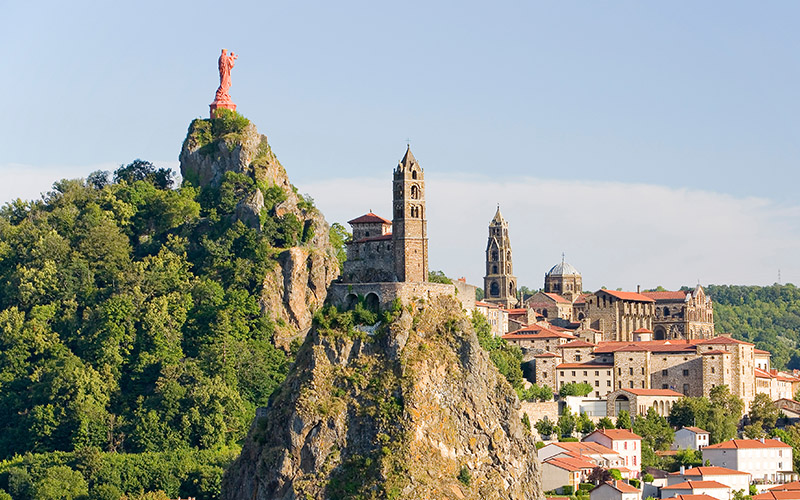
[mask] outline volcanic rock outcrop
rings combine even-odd
[[[197,187],[219,189],[227,179],[239,190],[234,193],[238,199],[233,216],[250,226],[262,231],[273,230],[278,226],[296,227],[299,241],[291,241],[282,248],[276,248],[278,265],[265,277],[260,301],[262,309],[277,324],[275,342],[286,347],[292,339],[305,334],[310,326],[313,314],[325,301],[328,286],[339,274],[339,265],[329,241],[329,226],[322,215],[309,200],[298,194],[268,143],[267,137],[258,133],[256,126],[243,117],[232,112],[227,112],[212,120],[199,119],[192,121],[180,154],[180,167],[183,178]],[[251,181],[237,183],[236,175],[244,176]]]
[[[378,318],[368,311],[343,313],[327,306],[318,315],[284,384],[273,394],[268,407],[254,422],[239,458],[232,464],[223,480],[223,498],[230,500],[380,498],[411,499],[544,499],[533,437],[521,423],[516,394],[482,349],[470,324],[455,299],[444,297],[431,304],[415,304],[382,314],[382,321],[371,327],[352,326],[360,319],[367,324]]]

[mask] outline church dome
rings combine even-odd
[[[562,261],[562,262],[554,266],[548,271],[547,276],[555,276],[576,275],[580,275],[579,271],[575,267],[568,263]]]

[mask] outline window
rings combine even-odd
[[[595,387],[599,387],[599,381],[597,380],[595,380]]]
[[[624,443],[624,449],[627,450],[628,448],[628,444],[626,440]]]
[[[580,354],[576,354],[575,357],[575,361],[581,361],[581,356]]]
[[[683,376],[689,376],[689,371],[688,369],[684,369],[683,372]]]
[[[663,375],[661,376],[668,376],[668,369],[663,369],[661,374]]]
[[[645,387],[645,382],[643,381],[641,381],[641,388],[644,389]]]
[[[683,394],[686,395],[688,394],[689,390],[689,385],[687,384],[683,384]]]
[[[642,366],[641,371],[642,375],[646,374],[645,373],[645,368],[643,367]]]
[[[662,389],[668,389],[668,384],[662,384]]]
[[[711,367],[711,373],[715,373],[715,367]]]
[[[635,382],[631,381],[629,383],[629,388],[633,388],[634,387],[634,383]]]
[[[599,376],[599,371],[595,371],[595,376]]]
[[[609,380],[607,380],[607,387],[610,387],[611,385],[611,381]]]
[[[632,375],[633,375],[633,369],[631,366],[629,369],[629,374]]]
[[[618,367],[618,375],[621,375],[622,372],[621,367]]]
[[[585,369],[583,372],[583,376],[587,376],[587,372]]]
[[[547,372],[543,372],[543,378],[547,378]]]
[[[576,371],[572,370],[574,371],[571,371],[571,374],[574,378],[576,375]]]

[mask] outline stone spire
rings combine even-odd
[[[516,295],[516,278],[513,274],[511,246],[508,231],[508,223],[503,217],[498,204],[496,213],[489,225],[489,234],[486,252],[486,274],[484,279],[485,295],[484,301],[497,304],[507,308],[514,307],[518,302]]]

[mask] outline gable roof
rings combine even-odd
[[[639,293],[633,292],[615,291],[617,290],[600,289],[594,294],[606,293],[618,299],[623,300],[639,302],[655,302],[655,300]]]
[[[776,486],[768,489],[768,491],[800,491],[800,481],[794,481],[792,482]]]
[[[640,491],[636,488],[625,482],[617,480],[608,481],[598,487],[605,485],[607,485],[613,488],[622,493],[639,493]]]
[[[534,355],[534,358],[547,357],[560,357],[560,356],[551,352],[545,351],[545,352]]]
[[[699,466],[687,469],[682,473],[679,471],[669,473],[670,476],[703,476],[726,475],[749,475],[749,473],[723,467],[715,466]]]
[[[613,440],[641,440],[641,437],[630,431],[626,429],[597,429],[584,438],[584,441],[589,437],[595,434],[600,434],[605,436]]]
[[[680,489],[686,489],[707,488],[720,488],[731,489],[731,487],[723,484],[719,482],[711,480],[702,480],[698,481],[690,480],[684,482],[662,487],[661,490]]]
[[[709,434],[709,432],[702,429],[698,427],[690,426],[684,426],[681,430],[685,429],[698,434]]]
[[[601,368],[609,369],[607,368],[613,368],[613,363],[602,363],[591,361],[581,363],[562,363],[557,365],[555,369],[576,368],[584,368],[588,369]]]
[[[679,494],[674,497],[670,497],[665,500],[717,500],[716,498],[711,496],[707,494],[691,494],[687,495]]]
[[[391,224],[392,222],[371,212],[368,213],[347,222],[350,224],[375,223],[387,224]]]
[[[599,443],[591,441],[583,441],[581,442],[562,442],[552,443],[552,445],[573,453],[576,453],[582,455],[607,455],[605,454],[619,455],[619,453]]]
[[[753,496],[752,499],[755,500],[796,500],[800,499],[800,491],[796,490],[787,490],[777,491],[770,490]]]
[[[597,345],[595,344],[578,339],[567,342],[568,343],[557,346],[558,349],[571,348],[594,347]]]
[[[753,449],[776,448],[791,448],[791,446],[783,442],[776,439],[766,439],[762,440],[754,439],[731,439],[731,440],[704,447],[704,450],[713,449]]]
[[[544,327],[540,325],[531,325],[504,335],[501,337],[506,340],[540,339],[551,338],[561,338],[573,340],[577,338],[574,335],[555,331]]]
[[[735,339],[731,337],[725,336],[720,336],[709,339],[700,342],[700,345],[713,345],[734,344],[738,344],[749,345],[754,346],[755,344]]]
[[[556,302],[570,304],[570,301],[563,297],[557,294],[548,292],[542,292],[543,294]]]
[[[663,352],[692,353],[696,352],[696,345],[703,340],[693,339],[688,341],[684,340],[660,340],[640,341],[635,343],[623,341],[602,341],[598,343],[598,347],[593,351],[597,354],[606,353],[613,353],[632,346],[633,350],[646,350],[652,352]]]
[[[572,457],[554,457],[546,460],[543,462],[569,471],[575,471],[585,469],[592,469],[597,466],[594,462],[582,458]]]
[[[657,301],[684,301],[688,292],[689,291],[654,291],[650,292],[641,292],[642,295],[649,297]]]

